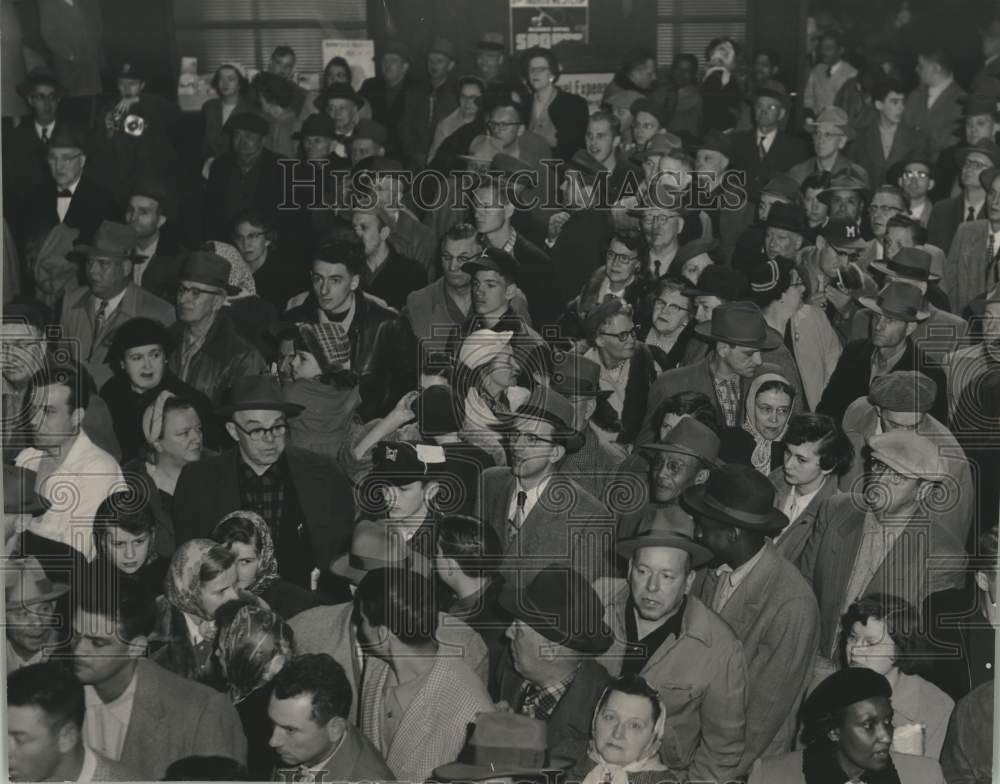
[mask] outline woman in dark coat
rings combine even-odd
[[[531,47],[521,55],[521,68],[522,76],[531,93],[531,104],[530,119],[526,129],[543,137],[554,151],[555,156],[568,161],[575,152],[585,146],[585,136],[589,115],[588,103],[582,97],[565,92],[556,86],[561,70],[558,60],[552,50],[541,47]]]
[[[211,410],[210,402],[205,395],[176,377],[167,365],[167,357],[173,345],[167,327],[152,319],[138,316],[122,324],[115,332],[106,361],[115,374],[100,390],[100,395],[110,409],[113,427],[121,449],[123,464],[142,454],[146,444],[142,429],[141,418],[147,406],[159,396],[160,392],[167,391],[191,401],[203,422]]]

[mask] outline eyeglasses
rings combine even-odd
[[[869,206],[869,212],[873,213],[894,214],[903,212],[902,208],[891,205],[879,205],[873,204]]]
[[[465,255],[465,254],[457,256],[443,252],[440,257],[443,264],[447,266],[452,264],[453,262],[457,262],[459,266],[461,266],[476,258],[480,258],[480,254]]]
[[[657,122],[643,121],[645,122],[641,122],[635,123],[635,127],[644,130],[657,130],[661,125]]]
[[[605,252],[605,257],[608,262],[622,264],[627,264],[638,260],[638,255],[619,254],[609,250]]]
[[[791,280],[789,284],[789,288],[800,288],[805,289],[806,287],[804,280],[800,279],[795,280]]]
[[[253,232],[245,234],[238,234],[234,235],[236,242],[252,242],[257,240],[266,235],[266,232],[260,231],[258,232]]]
[[[191,299],[195,301],[199,300],[202,295],[215,295],[219,292],[205,290],[180,284],[177,288],[176,296],[178,301],[186,295],[190,295]]]
[[[863,249],[859,250],[845,250],[834,247],[835,253],[839,256],[847,259],[851,262],[857,261],[863,254]]]
[[[546,73],[551,71],[549,65],[543,65],[541,66],[535,66],[528,68],[528,73],[531,75],[537,75]]]
[[[666,473],[673,476],[679,475],[688,468],[688,464],[682,460],[674,458],[667,458],[659,465],[658,473]]]
[[[523,443],[527,446],[538,446],[542,444],[554,445],[556,446],[560,445],[557,441],[545,438],[529,432],[515,431],[509,435],[510,443]]]
[[[660,226],[667,222],[672,216],[665,214],[647,214],[642,215],[641,224],[645,226],[651,225],[654,226]]]
[[[842,138],[846,135],[840,132],[820,131],[814,131],[813,138],[821,140],[832,140]]]
[[[639,329],[637,326],[633,326],[630,330],[617,333],[599,332],[600,335],[610,337],[617,338],[623,345],[631,339],[638,337]]]
[[[690,308],[670,302],[667,302],[661,299],[657,299],[654,303],[654,310],[667,310],[674,313],[690,313]]]
[[[248,436],[252,441],[259,442],[269,438],[269,440],[276,440],[283,437],[287,433],[288,427],[287,422],[279,422],[268,428],[254,428],[249,430],[243,427],[233,420],[233,424],[242,432]]]
[[[68,155],[49,154],[47,157],[48,162],[55,165],[72,163],[83,155],[82,151],[77,153]]]
[[[880,460],[873,458],[871,461],[871,472],[880,476],[893,485],[899,485],[904,477],[895,470]]]
[[[962,163],[962,169],[985,170],[992,164],[968,158]]]

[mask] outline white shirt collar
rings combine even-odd
[[[121,303],[127,291],[127,285],[118,295],[108,300],[108,305],[105,312],[106,317],[108,317],[116,311]],[[95,314],[101,300],[92,293],[93,300],[93,306]]]
[[[69,185],[64,188],[57,188],[58,191],[67,190],[72,194],[74,194],[78,187],[80,182],[80,177],[75,182]],[[67,198],[65,197],[59,197],[62,198]]]
[[[612,294],[616,297],[624,302],[625,300],[625,293],[628,287],[628,284],[618,292],[612,292],[610,286],[610,282],[606,276],[605,276],[600,287],[597,300],[599,304],[604,302],[608,294]]]
[[[87,708],[98,707],[113,710],[131,702],[134,698],[137,686],[139,668],[137,666],[128,685],[121,695],[109,702],[104,702],[92,685],[85,685],[85,703]]]
[[[158,244],[160,237],[158,233],[153,241],[145,248],[140,248],[136,245],[135,252],[147,257],[147,261],[155,255],[158,248]]]
[[[952,84],[953,80],[954,79],[950,78],[937,86],[928,86],[928,105],[932,104],[937,97]]]
[[[96,771],[97,763],[97,755],[84,743],[84,759],[79,776],[75,781],[78,784],[90,784]]]
[[[827,70],[831,77],[836,74],[839,69],[840,69],[844,62],[843,60],[839,60],[831,66],[829,66]]]
[[[777,133],[777,128],[776,128],[767,133],[761,134],[759,130],[757,131],[758,143],[764,142],[765,147],[769,149],[775,138]]]
[[[51,138],[56,122],[54,120],[50,123],[45,125],[40,124],[36,121],[34,124],[36,135],[41,139],[43,129],[47,132],[48,137]]]
[[[783,511],[792,509],[793,504],[799,509],[799,515],[812,501],[815,497],[824,487],[828,478],[828,476],[815,490],[807,494],[799,494],[795,486],[791,487],[784,505]],[[877,427],[882,427],[879,421]],[[776,539],[780,538],[780,534],[774,538]]]
[[[509,518],[513,519],[515,513],[517,508],[517,496],[520,491],[524,491],[526,495],[523,511],[522,521],[526,519],[533,507],[537,502],[547,486],[552,477],[551,474],[547,476],[532,489],[527,489],[522,487],[519,481],[515,481],[514,492],[513,492],[509,509]]]

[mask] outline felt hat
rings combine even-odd
[[[338,135],[334,120],[322,110],[309,116],[302,124],[300,130],[292,134],[292,139],[305,139],[309,137],[324,137],[330,139],[335,139]]]
[[[243,111],[232,115],[225,124],[224,129],[230,133],[234,133],[239,130],[247,131],[262,136],[267,136],[269,128],[267,119],[260,115],[255,113]]]
[[[720,440],[717,434],[708,426],[693,417],[683,416],[668,433],[662,442],[645,443],[641,448],[646,451],[672,452],[688,455],[701,461],[705,467],[712,468],[720,465],[718,458],[720,447]]]
[[[695,150],[709,150],[721,153],[732,162],[734,155],[734,151],[731,136],[713,129],[708,131],[703,137],[695,146]]]
[[[810,132],[818,130],[834,130],[842,132],[850,140],[854,138],[854,132],[850,125],[849,119],[845,110],[835,106],[828,106],[822,110],[815,119],[806,119],[805,128]]]
[[[956,163],[960,168],[963,164],[968,154],[975,153],[980,153],[986,156],[991,162],[994,167],[1000,167],[1000,146],[993,141],[988,139],[979,141],[973,144],[960,147],[954,153]]]
[[[402,533],[391,520],[374,521],[370,520],[362,520],[355,526],[349,551],[336,558],[330,566],[331,573],[347,580],[354,585],[358,584],[368,572],[374,569],[406,565],[408,558],[407,543]]]
[[[550,377],[552,389],[566,397],[597,397],[605,393],[600,388],[600,364],[576,352],[567,352],[556,356],[553,360],[552,372]]]
[[[796,201],[799,194],[799,184],[794,178],[787,174],[783,173],[779,173],[770,179],[762,188],[761,193],[766,193],[778,196],[790,202]]]
[[[428,437],[456,432],[461,429],[463,413],[462,407],[450,386],[437,384],[422,390],[411,404],[417,426],[423,436]]]
[[[48,576],[36,556],[29,556],[25,558],[4,558],[5,608],[28,607],[58,598],[69,591],[69,585],[53,582]]]
[[[450,39],[440,36],[433,38],[427,54],[436,53],[443,54],[453,60],[457,59],[457,50],[455,45]]]
[[[362,119],[357,122],[351,137],[351,141],[362,139],[367,139],[372,141],[377,145],[383,147],[387,144],[388,136],[387,132],[384,126],[374,120]]]
[[[4,509],[5,514],[25,514],[34,516],[45,512],[49,506],[48,501],[37,494],[35,490],[37,476],[35,472],[18,466],[3,464],[3,487]]]
[[[824,203],[828,203],[832,197],[833,193],[837,191],[854,191],[860,193],[863,197],[868,191],[868,184],[863,180],[846,170],[844,170],[833,175],[828,186],[822,190],[817,194],[817,198]]]
[[[749,465],[726,464],[712,471],[705,483],[687,489],[682,493],[681,502],[693,515],[702,515],[726,524],[766,533],[780,531],[788,524],[788,517],[773,506],[775,488],[768,478]]]
[[[879,294],[877,298],[869,297],[859,297],[858,301],[860,305],[881,315],[908,322],[918,322],[926,320],[930,315],[930,311],[926,309],[924,295],[917,287],[901,282],[893,282],[886,286]]]
[[[693,568],[699,568],[712,560],[714,554],[696,541],[694,520],[690,514],[677,504],[656,505],[651,503],[641,510],[636,527],[636,535],[622,540],[617,545],[617,553],[625,558],[631,558],[637,550],[646,547],[659,547],[679,549],[688,553],[691,557]]]
[[[497,51],[502,52],[506,50],[505,40],[503,34],[499,32],[486,32],[481,35],[475,46],[477,50]]]
[[[239,411],[254,411],[258,410],[283,412],[286,416],[294,416],[305,410],[303,406],[286,401],[279,382],[274,376],[244,376],[235,380],[228,396],[228,402],[215,410],[219,416],[228,417]]]
[[[779,202],[772,204],[764,223],[765,227],[786,230],[805,236],[809,233],[808,217],[803,207],[794,203],[783,203]]]
[[[318,112],[326,112],[327,105],[329,101],[336,99],[348,100],[354,103],[355,107],[360,108],[364,103],[364,99],[354,91],[351,85],[346,83],[334,82],[323,89],[314,101],[314,105]]]
[[[989,115],[995,117],[997,116],[997,97],[989,94],[978,93],[967,96],[959,101],[963,104],[961,117],[965,118],[976,116]]]
[[[456,761],[440,766],[433,771],[432,780],[466,782],[511,777],[517,780],[521,777],[537,777],[550,768],[569,766],[549,759],[546,722],[513,712],[478,713],[471,734]]]
[[[683,143],[681,139],[672,133],[666,131],[662,131],[655,134],[647,143],[644,149],[637,151],[632,155],[630,160],[637,164],[650,157],[663,155],[683,148]]]
[[[99,226],[93,240],[92,244],[76,245],[73,250],[74,255],[89,258],[132,259],[134,255],[134,248],[139,237],[131,225],[104,220]]]
[[[17,86],[17,92],[26,101],[36,85],[46,85],[51,87],[55,90],[57,94],[61,94],[61,87],[55,74],[45,65],[40,65],[31,69]]]
[[[766,351],[775,349],[782,344],[781,335],[769,328],[759,307],[751,302],[738,301],[724,303],[713,310],[711,321],[707,323],[696,325],[694,334],[704,340],[724,343]]]
[[[849,667],[833,673],[821,682],[805,699],[802,711],[803,722],[808,725],[815,725],[832,718],[842,709],[859,702],[876,698],[890,699],[893,690],[885,676],[866,667]]]
[[[389,39],[380,44],[381,56],[393,54],[399,56],[408,61],[412,61],[412,52],[410,46],[404,41],[397,39]]]
[[[53,149],[65,148],[68,149],[78,149],[82,152],[86,153],[88,147],[86,130],[72,123],[57,122],[53,131],[49,139],[48,148]]]
[[[192,282],[223,290],[227,295],[236,295],[241,289],[229,283],[231,268],[229,262],[223,257],[211,252],[199,250],[188,254],[178,278],[182,282]]]
[[[696,284],[685,289],[684,294],[691,297],[702,296],[715,296],[722,300],[731,301],[738,300],[748,295],[749,291],[749,283],[745,274],[738,270],[719,264],[711,264],[702,271]]]
[[[105,362],[113,368],[117,368],[128,350],[134,348],[142,346],[157,345],[162,347],[165,353],[169,353],[173,344],[173,340],[166,326],[156,320],[145,317],[135,317],[121,324],[114,332]]]
[[[680,270],[687,261],[700,255],[711,254],[719,248],[719,241],[714,238],[703,238],[705,237],[689,241],[679,248],[670,266],[672,270]]]

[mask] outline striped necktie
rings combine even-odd
[[[524,521],[524,511],[527,495],[525,491],[519,490],[517,494],[514,515],[508,522],[507,533],[507,545],[511,544],[518,536]]]

